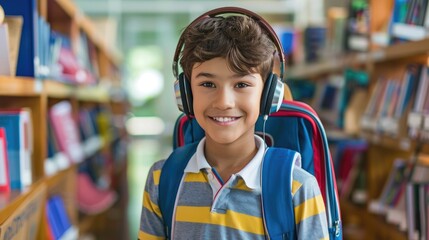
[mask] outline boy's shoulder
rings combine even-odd
[[[153,163],[149,171],[152,172],[157,171],[161,171],[165,163],[166,159],[161,159],[163,160],[159,160]]]
[[[316,186],[318,187],[318,183],[314,175],[311,174],[299,166],[296,166],[295,164],[293,171],[293,177],[292,177],[294,182],[293,185],[295,187],[300,188],[303,186],[307,188],[312,188]]]

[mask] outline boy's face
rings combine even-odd
[[[231,71],[228,67],[226,59],[218,57],[202,63],[196,63],[193,68],[191,79],[191,85],[193,96],[193,106],[196,119],[200,125],[205,131],[207,138],[221,144],[227,144],[232,143],[238,140],[248,140],[247,137],[253,141],[254,126],[259,115],[260,107],[260,101],[264,84],[260,74],[256,73],[245,75],[240,75]]]

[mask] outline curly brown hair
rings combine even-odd
[[[273,58],[276,52],[276,47],[267,34],[253,18],[246,16],[238,16],[237,15],[222,17],[208,17],[187,28],[183,34],[184,46],[181,53],[180,64],[187,79],[190,79],[193,66],[197,63],[201,63],[217,57],[221,57],[226,59],[231,70],[239,74],[260,73],[264,81],[272,70],[273,64]]]

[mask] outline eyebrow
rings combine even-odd
[[[209,73],[207,72],[202,72],[198,73],[195,77],[196,78],[202,77],[211,78],[215,78],[216,76],[216,74]],[[242,78],[246,76],[253,78],[255,78],[255,79],[257,78],[250,73],[248,74],[244,74],[236,73],[234,74],[229,78]]]
[[[195,77],[195,78],[204,77],[210,78],[214,78],[216,75],[211,73],[205,72],[202,72],[198,73]]]

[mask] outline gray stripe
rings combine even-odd
[[[299,236],[303,239],[321,239],[328,236],[328,231],[326,227],[327,225],[325,212],[317,215],[307,218],[299,223],[297,226],[297,232],[299,232]]]
[[[158,205],[158,198],[159,192],[158,187],[159,186],[154,184],[153,172],[162,168],[165,162],[165,160],[162,160],[155,163],[154,164],[151,168],[148,173],[147,179],[145,187],[145,191],[149,193],[150,195],[150,200],[156,204]]]
[[[313,198],[321,194],[316,178],[312,175],[301,168],[297,167],[295,167],[295,169],[293,173],[293,179],[301,183],[301,187],[298,190],[293,197],[294,205],[296,206],[304,202],[309,199]]]
[[[210,186],[208,183],[198,182],[183,182],[182,185],[182,190],[180,194],[179,203],[179,205],[184,206],[211,206],[212,202],[212,196],[213,194]]]
[[[231,210],[237,212],[257,217],[262,217],[260,195],[258,192],[246,191],[238,189],[224,189],[222,195],[220,196],[218,201],[219,205],[215,207],[215,211],[219,213],[223,213],[227,210]],[[211,187],[208,183],[194,182],[184,182],[182,187],[183,187],[179,200],[179,206],[197,206],[199,207],[204,206],[211,207],[213,200]]]
[[[261,197],[259,193],[257,192],[246,191],[238,189],[231,189],[229,196],[228,204],[228,208],[233,211],[257,217],[262,217],[261,204]]]
[[[159,236],[159,235],[164,233],[164,228],[162,220],[154,213],[150,211],[144,207],[142,207],[142,212],[141,216],[140,229],[141,230],[149,234]]]

